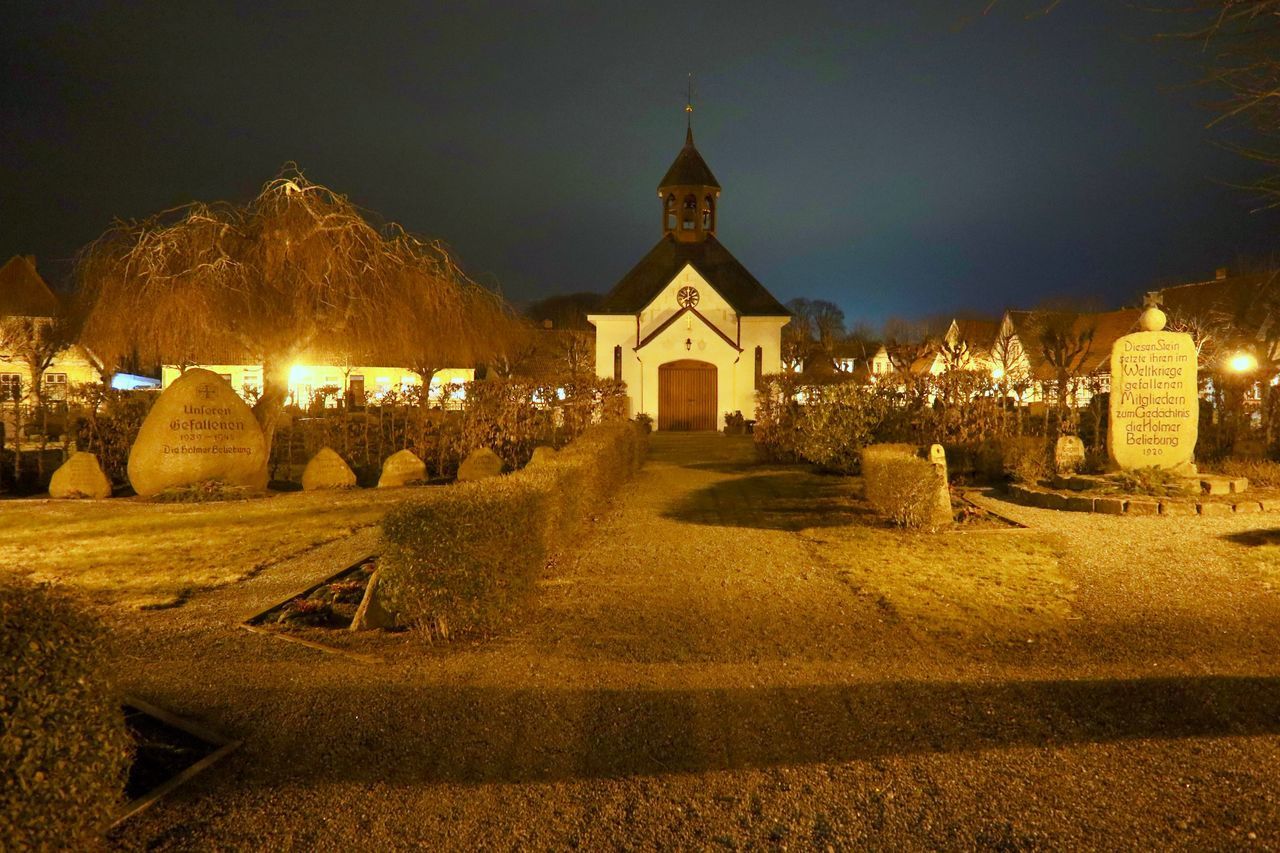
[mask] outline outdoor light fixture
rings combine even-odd
[[[1004,370],[1000,367],[997,366],[992,368],[991,374],[993,379],[998,380],[1002,379],[1004,375]]]
[[[1245,373],[1250,372],[1256,369],[1258,365],[1257,359],[1251,354],[1242,352],[1233,356],[1230,360],[1229,365],[1232,371],[1239,373]]]
[[[686,350],[691,351],[692,346],[692,342],[691,338],[687,338],[685,342]]]

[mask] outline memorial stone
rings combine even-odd
[[[1083,465],[1086,458],[1086,451],[1082,439],[1077,436],[1061,436],[1056,440],[1054,455],[1055,471],[1060,475],[1068,475],[1076,473]]]
[[[462,482],[484,479],[500,475],[503,467],[503,463],[500,457],[493,451],[487,448],[478,448],[469,454],[459,467],[457,479]]]
[[[111,497],[112,491],[111,483],[102,470],[95,455],[91,453],[76,451],[52,475],[49,487],[50,496],[54,498],[82,498],[103,499]]]
[[[1197,352],[1190,334],[1164,331],[1165,315],[1158,308],[1150,307],[1140,317],[1140,331],[1121,337],[1112,347],[1108,443],[1109,456],[1113,464],[1123,469],[1155,467],[1185,474],[1194,473],[1194,453],[1198,432],[1199,407],[1197,377]]]
[[[170,488],[184,487],[210,481],[261,490],[267,486],[267,449],[264,435],[251,410],[222,377],[201,367],[187,370],[160,395],[142,425],[130,452],[127,470],[130,482],[139,496],[148,497]]]
[[[415,482],[420,482],[426,480],[426,471],[425,464],[412,451],[405,449],[394,453],[384,461],[377,487],[393,487],[402,486]]]
[[[526,467],[531,467],[554,461],[557,455],[557,451],[553,447],[542,445],[534,448],[530,461]]]
[[[356,485],[357,479],[354,473],[340,455],[330,448],[324,447],[309,461],[302,474],[302,486],[305,491],[324,489],[350,488]]]
[[[929,449],[929,460],[935,467],[938,477],[938,489],[936,494],[932,516],[933,524],[940,526],[950,524],[954,519],[951,502],[945,450],[941,444],[932,444]]]

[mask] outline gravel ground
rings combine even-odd
[[[165,612],[107,611],[121,635],[125,682],[138,695],[246,741],[240,752],[122,828],[112,840],[123,849],[679,848],[1191,848],[1280,847],[1280,557],[1280,517],[1132,519],[1039,510],[983,498],[1032,529],[913,537],[878,528],[858,507],[856,482],[754,463],[750,442],[718,436],[659,436],[650,461],[628,494],[596,522],[580,548],[553,568],[520,624],[502,641],[430,647],[413,640],[372,644],[387,662],[364,663],[243,632],[234,622],[377,549],[374,532],[362,533]],[[903,555],[939,554],[939,567],[975,584],[946,585],[903,563]],[[1017,565],[1028,575],[1008,588]]]

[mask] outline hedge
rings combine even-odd
[[[123,800],[126,773],[131,759],[132,742],[126,730],[120,699],[107,675],[104,630],[74,598],[54,588],[9,580],[0,582],[0,844],[9,849],[81,849],[96,847]]]
[[[384,520],[379,589],[387,594],[386,606],[402,620],[437,637],[494,632],[529,591],[550,556],[562,550],[583,524],[638,467],[644,455],[646,439],[634,423],[615,420],[592,427],[552,458],[508,475],[434,489],[391,510]]]
[[[876,511],[899,526],[909,528],[935,528],[951,521],[949,503],[944,514],[940,504],[939,492],[947,486],[941,479],[941,474],[933,463],[920,457],[915,446],[901,444],[884,444],[865,447],[862,451],[862,467],[867,500]]]

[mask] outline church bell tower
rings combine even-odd
[[[659,184],[658,193],[662,208],[663,235],[672,235],[679,242],[699,242],[716,233],[717,205],[721,187],[695,146],[690,122],[687,127],[685,144]],[[685,112],[692,114],[692,106],[688,105]]]

